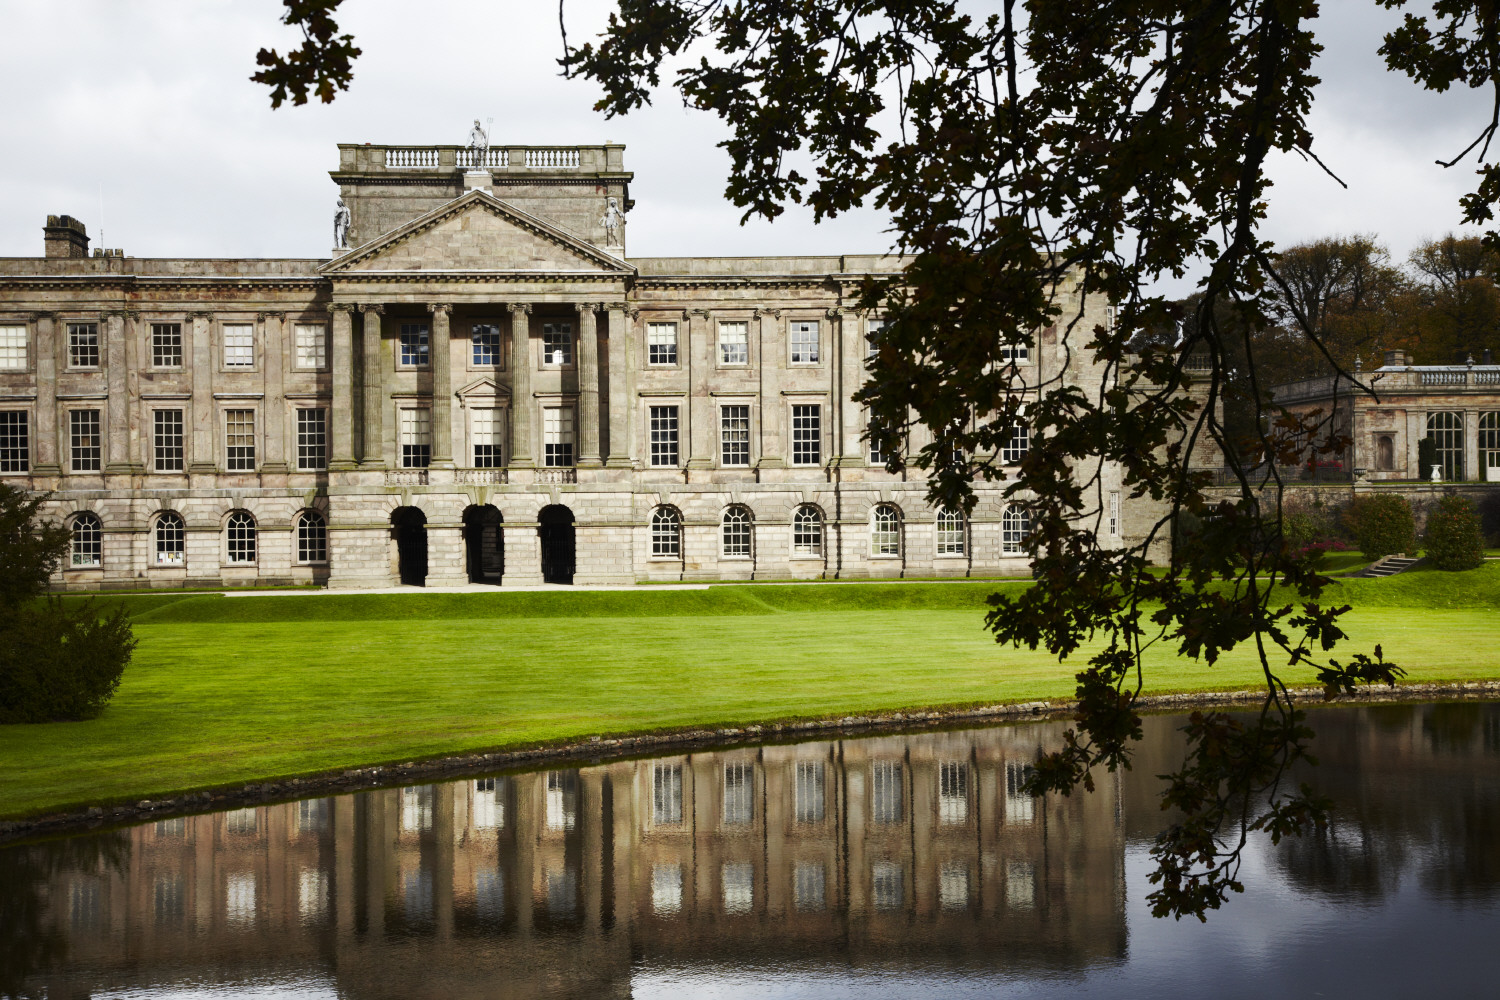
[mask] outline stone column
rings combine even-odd
[[[188,471],[193,474],[213,474],[218,468],[214,446],[214,424],[213,383],[214,363],[211,333],[212,313],[199,312],[191,315],[191,356],[192,418],[191,451],[188,457]],[[112,373],[111,378],[111,397],[114,393]],[[115,422],[112,414],[111,421],[112,429]]]
[[[37,317],[34,350],[36,378],[35,421],[35,459],[31,467],[32,476],[57,476],[63,472],[59,459],[59,408],[56,396],[57,388],[58,325],[55,313],[39,313]],[[110,453],[106,459],[115,457]]]
[[[606,466],[612,468],[630,468],[629,445],[629,415],[632,408],[628,390],[629,363],[627,359],[627,350],[630,333],[624,303],[611,303],[606,306],[608,327],[608,420],[609,442]]]
[[[345,303],[335,303],[330,306],[332,317],[332,353],[331,364],[332,402],[330,416],[332,424],[332,453],[329,465],[330,471],[347,471],[355,468],[353,440],[353,419],[354,347],[352,325],[352,305]]]
[[[428,307],[432,315],[430,340],[432,353],[432,403],[431,414],[432,442],[431,467],[443,469],[454,468],[452,441],[453,435],[451,400],[453,396],[450,331],[451,304],[445,303],[431,303]]]
[[[579,324],[578,355],[579,403],[579,455],[577,466],[581,468],[596,468],[601,467],[598,346],[596,311],[599,307],[592,303],[583,303],[578,306]]]
[[[532,414],[534,409],[531,397],[532,358],[530,348],[530,303],[512,303],[510,307],[512,348],[511,353],[512,377],[511,431],[512,437],[509,466],[529,469],[535,467],[532,451]],[[507,546],[510,541],[510,533],[507,529]],[[507,562],[510,551],[507,547]]]
[[[106,474],[119,475],[129,474],[128,455],[128,392],[125,323],[124,313],[112,311],[106,314],[104,335],[107,399],[103,416],[106,426],[103,430],[104,460],[103,470]],[[197,405],[196,378],[195,374],[194,404]],[[196,369],[196,342],[194,348],[194,364]]]
[[[769,377],[768,369],[774,364],[779,372],[787,355],[784,340],[784,327],[781,310],[764,310],[759,315],[760,335],[760,432],[758,469],[779,469],[785,467],[784,401],[779,392],[781,377]]]
[[[1464,454],[1464,479],[1472,481],[1484,479],[1485,470],[1480,467],[1480,455],[1478,445],[1478,430],[1479,412],[1474,409],[1466,409],[1463,414]]]
[[[126,395],[128,434],[128,450],[126,458],[133,474],[144,474],[146,466],[143,456],[142,435],[151,433],[148,427],[149,417],[139,405],[141,397],[140,380],[144,366],[142,362],[143,350],[142,335],[139,312],[129,309],[124,315],[125,356],[127,365],[126,382]]]
[[[687,469],[707,469],[713,467],[714,453],[712,437],[712,400],[709,387],[712,374],[716,366],[716,344],[710,320],[712,315],[709,310],[694,309],[688,311],[688,343],[687,348],[689,384],[686,412],[678,416],[686,425],[682,430],[686,435],[689,452]]]
[[[284,371],[286,362],[285,339],[285,314],[281,312],[269,312],[260,315],[261,331],[260,337],[264,396],[263,417],[264,425],[264,461],[261,466],[263,472],[278,474],[287,472],[286,449],[286,404],[284,392]]]
[[[381,317],[383,313],[383,304],[362,304],[363,324],[362,332],[363,352],[362,373],[363,449],[359,468],[379,470],[385,468],[384,456],[385,436],[384,430],[385,402],[383,387],[384,361],[382,350]]]

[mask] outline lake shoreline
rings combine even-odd
[[[947,728],[961,725],[1065,717],[1075,711],[1076,701],[1027,701],[1023,702],[775,721],[732,728],[650,730],[500,750],[462,753],[400,763],[386,762],[286,779],[274,779],[188,792],[158,799],[88,805],[0,821],[0,846],[41,838],[63,837],[160,819],[394,786],[528,769],[539,765],[583,762],[593,764],[671,751],[686,752],[739,745],[801,741],[812,735],[835,738]],[[1356,694],[1324,701],[1321,687],[1292,687],[1291,692],[1304,708],[1410,702],[1434,702],[1500,699],[1500,680],[1410,683],[1391,688],[1361,688]],[[1267,693],[1263,690],[1193,691],[1142,696],[1136,706],[1145,713],[1158,714],[1195,708],[1248,706],[1261,702]]]

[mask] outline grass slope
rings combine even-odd
[[[124,607],[134,620],[141,646],[116,698],[101,718],[87,722],[0,728],[0,815],[17,816],[69,805],[165,795],[191,789],[459,752],[646,729],[727,724],[905,708],[1069,697],[1075,669],[1042,652],[997,647],[981,626],[986,594],[1024,582],[724,587],[693,591],[278,596],[144,595],[100,598],[101,610]],[[1500,564],[1463,574],[1413,572],[1387,580],[1347,580],[1335,585],[1336,599],[1357,605],[1349,626],[1359,649],[1378,642],[1418,680],[1453,680],[1500,676],[1490,651],[1500,636]],[[1211,667],[1177,658],[1164,649],[1151,654],[1151,691],[1241,688],[1259,683],[1258,668],[1243,654]],[[1312,672],[1299,670],[1287,679],[1307,682]]]

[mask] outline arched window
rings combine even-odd
[[[965,520],[962,512],[955,508],[944,507],[938,510],[936,521],[936,551],[938,555],[962,555],[965,551]]]
[[[1500,412],[1491,411],[1480,414],[1478,424],[1479,473],[1481,478],[1488,478],[1487,469],[1500,465]]]
[[[102,565],[102,525],[97,515],[89,512],[83,512],[74,516],[71,522],[72,541],[70,563],[74,568],[98,567]]]
[[[1024,424],[1018,424],[1010,428],[1010,434],[1001,448],[1001,460],[1004,465],[1018,465],[1025,457],[1029,449],[1029,430]]]
[[[298,515],[296,532],[297,532],[298,563],[324,563],[328,561],[327,544],[327,524],[323,514],[318,511],[309,509],[303,511]]]
[[[1427,420],[1427,435],[1434,443],[1433,461],[1441,467],[1441,475],[1444,480],[1457,481],[1464,479],[1464,435],[1462,415],[1455,412],[1441,411],[1428,414]],[[1425,478],[1431,473],[1430,468],[1421,470],[1421,477]]]
[[[1031,528],[1029,513],[1026,509],[1014,505],[1006,508],[1002,517],[1002,555],[1025,555],[1025,539],[1030,534]]]
[[[722,523],[722,555],[726,557],[750,557],[752,553],[752,526],[750,510],[742,505],[733,505],[726,509]]]
[[[901,552],[901,512],[894,504],[880,504],[875,507],[872,513],[871,538],[871,554],[875,556],[898,556]]]
[[[650,521],[651,541],[651,556],[656,557],[681,557],[681,517],[675,509],[663,506],[653,510]]]
[[[228,562],[238,564],[254,563],[256,559],[256,524],[252,515],[245,511],[238,510],[231,513],[226,523],[226,549]]]
[[[184,566],[185,547],[184,542],[185,532],[183,518],[174,511],[164,511],[158,515],[153,530],[156,554],[156,564],[164,566]]]
[[[792,527],[792,536],[793,554],[799,556],[822,556],[823,520],[820,510],[815,505],[805,504],[798,507],[794,513]]]

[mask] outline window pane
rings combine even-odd
[[[71,323],[67,326],[69,346],[69,366],[77,368],[91,368],[99,366],[98,328],[95,323]]]
[[[1120,493],[1116,491],[1111,491],[1108,497],[1108,534],[1112,537],[1118,537],[1120,533]]]
[[[1029,513],[1022,508],[1008,507],[1002,517],[1002,554],[1010,555],[1025,554],[1025,540],[1030,531]]]
[[[255,467],[255,414],[253,410],[228,410],[226,414],[226,469],[232,471],[253,471]]]
[[[297,533],[298,545],[298,561],[304,563],[321,563],[327,561],[327,525],[323,515],[316,511],[305,511],[299,516]]]
[[[298,368],[319,370],[326,367],[326,328],[322,325],[298,324],[295,328],[296,364]]]
[[[226,545],[229,563],[253,563],[256,558],[256,528],[254,519],[247,511],[236,511],[231,514],[226,525]]]
[[[429,328],[427,324],[402,324],[400,331],[400,364],[404,367],[426,367],[429,363]]]
[[[102,525],[98,517],[90,512],[75,516],[72,523],[71,566],[76,567],[96,567],[102,564]]]
[[[71,410],[69,414],[72,471],[77,472],[100,471],[101,465],[100,410]]]
[[[750,463],[749,405],[734,405],[721,407],[721,463],[727,467],[747,467]]]
[[[154,467],[156,472],[181,472],[184,467],[183,415],[181,410],[158,410],[153,412],[153,435]]]
[[[743,322],[725,322],[718,324],[718,329],[720,352],[720,363],[724,365],[743,365],[748,363],[748,324]]]
[[[653,406],[649,408],[650,438],[650,462],[653,467],[677,467],[679,460],[678,417],[678,406]]]
[[[430,411],[424,408],[401,409],[399,427],[401,454],[401,463],[403,468],[426,468],[430,464],[431,452],[431,434]]]
[[[24,370],[27,366],[27,327],[19,325],[12,326],[0,326],[0,370]]]
[[[680,553],[680,520],[675,510],[668,508],[658,508],[651,514],[651,533],[652,555],[659,557],[678,557]]]
[[[29,471],[29,414],[24,411],[0,411],[0,473],[21,473]]]
[[[325,469],[327,460],[327,441],[326,410],[319,408],[297,409],[297,432],[298,470],[313,471]]]
[[[792,457],[794,465],[816,465],[820,463],[821,455],[820,405],[793,405],[792,410]]]
[[[819,323],[815,322],[794,322],[790,324],[790,338],[791,354],[790,359],[792,363],[817,363],[819,359]]]
[[[872,555],[881,556],[898,556],[901,551],[901,529],[899,512],[893,505],[879,505],[874,509],[872,522],[871,549]]]
[[[677,323],[649,323],[647,331],[648,349],[648,363],[652,365],[675,365],[677,361]]]
[[[157,564],[179,566],[184,564],[184,524],[181,517],[174,512],[164,512],[158,518],[154,527],[154,535]]]
[[[725,765],[724,772],[723,811],[722,817],[724,825],[731,826],[748,825],[754,818],[753,791],[753,768],[749,763],[738,762]]]
[[[817,508],[804,504],[795,511],[793,522],[793,551],[795,555],[812,556],[821,556],[822,526],[821,514]]]
[[[182,367],[182,350],[181,325],[174,323],[153,323],[152,328],[152,367],[163,368]]]
[[[547,408],[543,410],[544,420],[544,466],[549,467],[571,467],[574,463],[573,453],[574,439],[573,414],[572,408]]]
[[[503,425],[502,410],[494,408],[484,408],[471,411],[474,468],[503,468]]]
[[[937,555],[962,555],[964,551],[964,519],[961,512],[955,509],[945,508],[938,511],[936,522]]]
[[[471,356],[473,366],[497,367],[501,366],[501,343],[499,326],[494,324],[476,324],[471,329]]]
[[[1449,481],[1461,481],[1464,477],[1464,434],[1462,414],[1454,412],[1439,412],[1429,414],[1427,420],[1427,435],[1435,444],[1434,460],[1440,467],[1440,473],[1443,479]],[[1430,469],[1422,469],[1423,476],[1430,473]]]
[[[254,366],[253,347],[253,328],[249,325],[225,325],[222,329],[224,352],[224,366],[232,368],[250,368]]]
[[[727,557],[749,557],[752,553],[751,545],[752,541],[751,518],[747,508],[740,506],[728,508],[724,516],[722,526],[722,554]]]
[[[1029,444],[1029,429],[1023,425],[1018,425],[1011,428],[1010,435],[1001,449],[1001,461],[1007,465],[1015,465],[1022,461],[1028,452]]]
[[[571,323],[545,323],[543,327],[543,365],[560,366],[573,364],[573,353]]]

